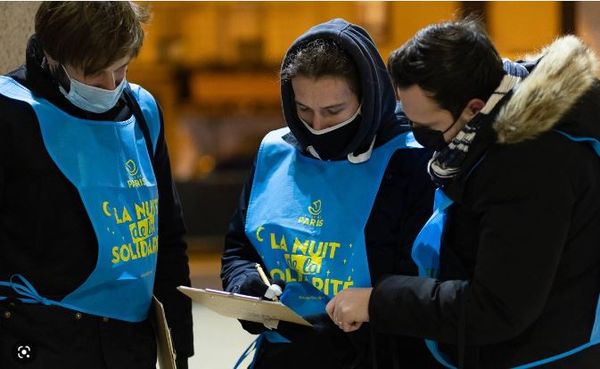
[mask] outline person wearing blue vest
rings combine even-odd
[[[368,321],[377,332],[423,337],[435,358],[447,368],[598,368],[600,364],[600,143],[600,84],[596,77],[597,61],[588,47],[575,36],[560,37],[539,54],[516,63],[501,58],[486,34],[473,19],[431,25],[423,29],[389,57],[388,68],[416,138],[421,144],[436,151],[429,164],[429,173],[438,187],[433,214],[416,239],[412,254],[419,267],[419,277],[399,275],[386,278],[373,289],[361,289],[341,294],[327,307],[332,319],[343,322],[353,329]]]
[[[148,10],[131,2],[43,2],[36,13],[35,32],[27,45],[25,65],[0,78],[0,318],[0,367],[4,369],[22,368],[107,369],[155,369],[156,351],[151,308],[153,295],[163,302],[172,331],[179,369],[187,369],[187,358],[193,354],[191,302],[176,290],[177,285],[190,285],[181,206],[172,180],[161,112],[152,95],[139,86],[126,82],[127,65],[137,54],[143,42],[143,25],[148,19]]]
[[[295,41],[284,56],[281,69],[282,106],[287,127],[268,133],[261,143],[251,175],[241,195],[238,208],[231,221],[225,242],[221,273],[224,289],[231,292],[263,297],[281,293],[280,300],[314,325],[310,328],[283,322],[267,325],[241,321],[247,331],[259,335],[252,368],[382,368],[403,367],[419,360],[434,369],[437,365],[420,339],[371,334],[368,326],[352,334],[345,334],[340,326],[330,321],[325,311],[326,302],[346,287],[375,285],[385,274],[400,273],[416,275],[417,269],[410,257],[411,242],[430,214],[433,197],[433,187],[426,173],[426,164],[432,152],[417,145],[400,110],[396,111],[396,102],[392,84],[372,39],[364,29],[339,18],[313,27]],[[269,289],[259,276],[257,263],[279,287]]]

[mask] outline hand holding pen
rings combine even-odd
[[[280,286],[276,284],[271,284],[267,276],[259,263],[256,263],[255,266],[260,277],[265,284],[268,288],[264,295],[265,298],[270,299],[274,301],[278,301],[278,296],[282,295],[282,290]]]

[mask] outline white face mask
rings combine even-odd
[[[63,68],[70,82],[70,88],[68,92],[61,86],[60,90],[67,99],[74,105],[84,110],[95,113],[103,113],[114,107],[119,99],[127,82],[125,77],[114,90],[109,90],[87,85],[72,78],[69,75],[65,68]]]
[[[310,133],[307,138],[307,150],[314,156],[322,160],[329,160],[341,157],[343,152],[355,135],[361,123],[362,118],[360,115],[361,109],[360,105],[356,112],[349,118],[331,127],[320,130],[315,130],[305,121],[299,117],[303,125],[308,129]]]
[[[357,111],[350,117],[346,120],[335,125],[334,126],[319,130],[316,130],[309,125],[306,121],[301,118],[298,113],[298,118],[309,131],[311,133],[315,135],[322,135],[333,131],[341,128],[353,122],[361,112],[361,107],[359,104]]]

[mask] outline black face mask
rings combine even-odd
[[[348,154],[344,150],[355,136],[362,120],[361,114],[358,111],[356,115],[350,122],[342,122],[340,128],[335,128],[325,133],[319,134],[315,134],[309,131],[308,134],[309,146],[312,146],[322,160],[328,160],[339,159]],[[309,127],[307,123],[303,122],[307,128]]]
[[[416,141],[423,147],[437,151],[440,151],[445,148],[448,144],[444,138],[444,134],[448,131],[455,125],[458,120],[457,118],[445,131],[435,130],[427,127],[421,126],[415,126],[411,120],[410,125]]]

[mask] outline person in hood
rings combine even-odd
[[[402,115],[396,112],[396,100],[389,76],[372,40],[364,29],[340,19],[336,19],[313,27],[294,42],[283,59],[281,70],[282,109],[288,127],[269,132],[262,142],[250,177],[241,194],[238,208],[231,221],[225,242],[221,273],[224,289],[231,292],[268,298],[279,295],[279,299],[313,324],[311,328],[284,322],[270,325],[241,321],[247,331],[259,335],[253,368],[391,368],[399,362],[414,360],[435,365],[422,342],[416,339],[370,334],[368,326],[353,334],[345,334],[342,326],[330,321],[325,311],[327,301],[348,286],[374,286],[386,273],[416,274],[416,266],[410,259],[410,247],[416,234],[431,212],[433,189],[426,172],[426,163],[432,153],[416,144]],[[267,287],[257,272],[257,263],[279,287]]]
[[[177,286],[190,284],[181,206],[172,180],[161,112],[154,98],[141,87],[127,82],[127,65],[137,54],[143,42],[143,25],[148,19],[148,10],[131,2],[42,2],[35,15],[35,34],[29,41],[26,52],[26,64],[0,79],[0,200],[0,366],[4,369],[22,368],[151,369],[156,365],[156,344],[151,323],[153,294],[163,303],[173,336],[178,368],[187,369],[187,358],[193,354],[191,301],[176,290]]]
[[[502,60],[488,37],[475,22],[467,20],[432,25],[423,29],[390,56],[388,67],[417,141],[437,151],[429,163],[429,171],[437,187],[434,213],[415,241],[413,255],[419,267],[420,277],[400,275],[387,277],[373,289],[361,289],[340,293],[327,308],[333,319],[355,328],[367,320],[376,332],[423,337],[435,358],[449,368],[597,368],[600,361],[600,203],[600,84],[596,77],[596,60],[590,49],[574,36],[560,37],[536,56],[518,63]]]

